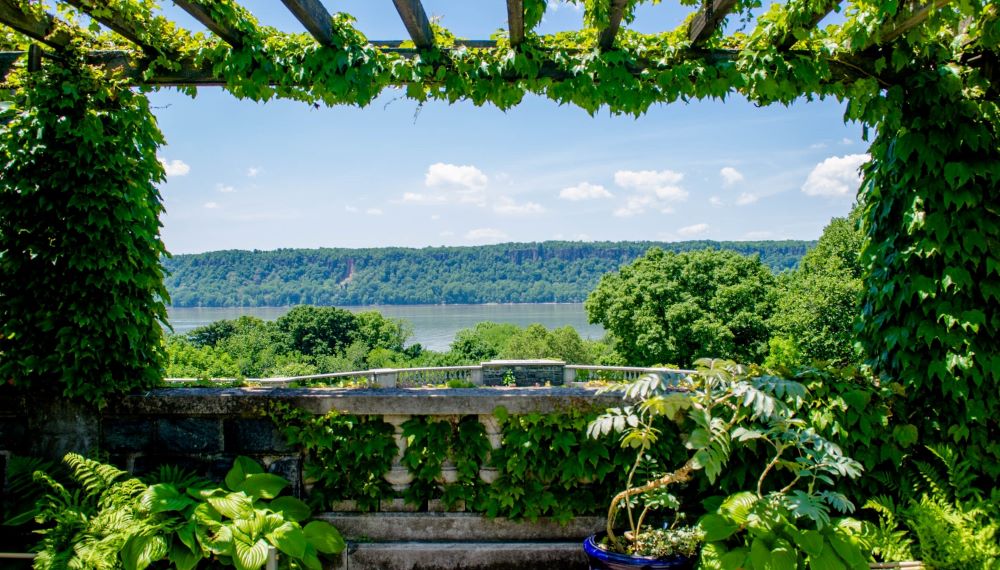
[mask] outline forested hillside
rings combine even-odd
[[[470,247],[334,249],[285,249],[273,251],[230,250],[178,256],[165,260],[166,282],[174,306],[282,306],[302,304],[325,305],[582,302],[597,284],[602,275],[636,259],[654,245],[675,253],[710,248],[730,250],[745,255],[757,254],[775,273],[794,268],[814,241],[772,241],[736,242],[689,241],[685,242],[563,242],[517,243]]]

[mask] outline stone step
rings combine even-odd
[[[448,542],[350,543],[346,557],[346,570],[441,570],[464,569],[489,570],[587,570],[588,566],[581,542],[480,542]]]

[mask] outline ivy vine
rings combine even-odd
[[[407,440],[407,447],[403,455],[402,462],[415,477],[403,495],[407,503],[423,507],[427,501],[439,499],[448,510],[459,507],[475,508],[485,485],[480,478],[480,468],[485,462],[490,453],[490,444],[486,437],[485,428],[478,420],[477,416],[465,416],[455,422],[424,416],[416,416],[403,424],[403,435]],[[445,484],[441,481],[444,465],[449,461],[453,462],[457,475],[457,482]]]

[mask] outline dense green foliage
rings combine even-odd
[[[329,509],[335,501],[354,500],[361,510],[376,510],[381,499],[391,497],[391,488],[382,476],[390,469],[397,452],[393,427],[378,417],[343,415],[332,412],[322,416],[314,415],[286,405],[274,404],[270,411],[270,418],[282,431],[289,445],[299,449],[304,455],[303,478],[310,488],[309,501],[318,508]]]
[[[860,364],[861,356],[855,346],[856,342],[855,326],[861,315],[862,281],[863,274],[860,258],[863,236],[858,224],[859,209],[855,208],[849,218],[834,218],[824,230],[816,246],[807,253],[796,270],[779,276],[777,301],[769,323],[774,341],[790,343],[795,356],[779,363],[787,365],[789,360],[798,364],[821,360],[841,365]]]
[[[339,249],[256,251],[224,251],[178,256],[163,260],[168,276],[165,282],[175,306],[282,306],[303,304],[326,305],[582,302],[602,275],[632,261],[654,246],[677,252],[719,248],[746,255],[759,254],[763,262],[775,272],[793,269],[812,242],[798,241],[757,242],[724,242],[692,241],[672,243],[636,242],[546,242],[466,247]]]
[[[99,71],[83,65],[82,56],[70,49],[62,54],[63,63],[31,75],[0,119],[0,378],[14,385],[102,404],[108,395],[157,384],[165,363],[160,322],[166,320],[160,259],[165,253],[159,234],[160,195],[154,184],[164,179],[163,168],[155,153],[163,141],[146,99],[120,82],[108,79]]]
[[[125,471],[70,453],[63,459],[71,471],[70,480],[64,484],[44,472],[36,472],[36,478],[47,487],[47,494],[39,504],[37,518],[43,526],[41,548],[33,566],[38,570],[61,570],[83,568],[90,570],[143,570],[168,562],[178,570],[193,570],[203,560],[210,560],[214,566],[234,567],[240,570],[258,570],[265,565],[269,546],[279,549],[289,568],[323,569],[319,554],[340,553],[346,545],[337,530],[324,521],[306,522],[312,510],[296,497],[278,497],[289,481],[264,471],[260,465],[246,457],[238,457],[225,479],[226,488],[215,488],[210,483],[171,468],[162,468],[152,486],[135,478],[127,478]]]
[[[981,475],[980,484],[995,487],[1000,477],[1000,323],[1000,213],[996,191],[1000,184],[1000,144],[997,99],[982,101],[974,95],[985,88],[984,78],[976,73],[961,74],[945,69],[914,72],[904,85],[887,93],[895,108],[879,126],[879,134],[871,146],[872,161],[865,169],[863,221],[866,231],[863,325],[860,337],[875,371],[904,385],[908,397],[900,420],[916,426],[919,444],[951,443],[959,445]]]
[[[297,306],[272,323],[248,315],[232,320],[217,321],[183,335],[171,335],[167,341],[168,363],[167,378],[258,378],[280,376],[299,376],[390,367],[397,368],[475,364],[496,358],[515,359],[553,358],[575,363],[619,364],[622,360],[605,342],[582,339],[576,330],[568,326],[549,330],[537,323],[527,327],[489,322],[478,323],[475,327],[458,331],[450,351],[443,353],[425,350],[418,344],[406,346],[410,333],[409,324],[401,320],[386,318],[376,311],[354,313],[333,307]]]
[[[643,257],[616,273],[605,275],[587,300],[585,305],[590,321],[601,324],[613,337],[616,349],[630,365],[671,364],[689,366],[699,357],[715,356],[749,362],[759,362],[767,352],[769,335],[767,321],[773,310],[774,299],[773,276],[757,257],[745,257],[729,251],[706,250],[676,254],[653,248]]]

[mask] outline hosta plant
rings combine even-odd
[[[225,479],[225,488],[220,488],[171,468],[161,470],[156,484],[149,485],[119,469],[70,453],[63,459],[70,469],[72,481],[66,485],[39,471],[35,477],[50,489],[39,506],[38,522],[46,526],[35,566],[38,570],[86,569],[101,570],[144,570],[148,568],[174,568],[181,570],[200,568],[234,567],[240,570],[259,570],[266,563],[270,546],[277,548],[282,568],[323,569],[318,555],[340,553],[346,545],[336,529],[324,521],[306,522],[312,510],[299,499],[278,496],[289,483],[284,478],[265,472],[257,462],[239,456]]]
[[[647,538],[652,530],[644,526],[649,511],[671,503],[664,500],[669,486],[686,483],[699,473],[715,484],[733,455],[744,446],[769,452],[759,466],[756,487],[720,500],[708,501],[712,511],[698,522],[706,544],[701,553],[701,568],[754,570],[793,568],[835,559],[849,569],[866,561],[853,537],[855,524],[848,520],[834,520],[829,513],[854,510],[847,498],[833,490],[837,477],[858,477],[861,465],[844,455],[837,446],[818,435],[795,413],[808,395],[806,388],[798,382],[761,374],[729,361],[704,359],[697,362],[698,371],[685,377],[645,376],[626,386],[623,394],[630,405],[609,410],[591,423],[587,433],[593,438],[619,432],[622,446],[636,448],[638,453],[624,489],[613,498],[608,510],[607,549],[637,556],[663,556],[645,546],[657,540]],[[684,462],[666,471],[662,466],[649,477],[638,477],[662,431],[657,427],[663,417],[679,423],[689,455]],[[629,527],[622,538],[616,534],[619,513],[624,509]]]

